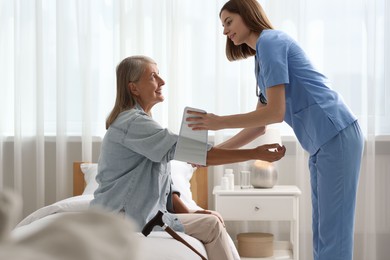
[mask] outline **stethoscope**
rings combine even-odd
[[[260,88],[258,83],[258,79],[257,74],[258,76],[260,72],[260,68],[258,64],[256,54],[255,57],[255,64],[256,80],[256,95],[259,99],[259,100],[261,103],[266,105],[267,104],[267,100],[265,96],[264,96],[262,92],[261,94]]]

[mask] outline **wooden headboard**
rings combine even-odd
[[[208,209],[208,174],[207,167],[202,168],[198,168],[194,173],[192,178],[190,182],[193,199],[197,204],[204,209]],[[81,170],[80,166],[82,162],[73,162],[73,196],[81,195],[85,187],[85,183],[83,174]]]

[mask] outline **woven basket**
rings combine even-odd
[[[238,245],[238,252],[241,257],[269,257],[273,256],[273,234],[265,233],[241,233],[237,235]]]

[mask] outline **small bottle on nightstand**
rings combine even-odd
[[[228,184],[229,190],[234,190],[234,178],[233,169],[225,169],[225,173],[224,176],[228,178],[228,181],[229,185]]]
[[[221,178],[221,185],[220,185],[222,190],[228,190],[230,189],[229,185],[229,181],[228,177],[224,176]]]

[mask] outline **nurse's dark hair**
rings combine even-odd
[[[112,110],[106,120],[106,130],[112,124],[121,112],[131,109],[135,106],[136,102],[130,90],[129,83],[134,82],[138,82],[142,75],[145,70],[147,64],[157,64],[154,60],[146,56],[131,56],[124,59],[117,65],[116,70],[116,88],[117,90],[115,104]]]
[[[245,24],[250,30],[254,32],[261,33],[265,29],[273,29],[273,27],[262,7],[257,0],[230,0],[224,4],[218,16],[221,17],[221,13],[225,10],[231,13],[234,13],[240,15]],[[228,60],[231,61],[242,59],[255,55],[256,51],[251,48],[246,44],[242,44],[237,46],[227,36],[226,45],[226,55]]]

